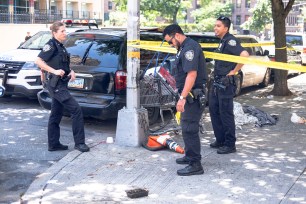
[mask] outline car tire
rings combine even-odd
[[[259,85],[262,87],[267,87],[269,85],[271,77],[271,69],[268,68],[266,72],[265,76],[261,84]]]
[[[151,125],[157,122],[158,118],[159,118],[160,110],[158,107],[148,107],[150,108],[146,108],[148,112],[149,125]]]
[[[242,77],[239,73],[235,78],[236,89],[235,90],[235,96],[236,96],[240,95],[242,82]]]

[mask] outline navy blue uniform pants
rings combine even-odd
[[[209,95],[209,108],[211,120],[214,132],[217,142],[225,145],[231,147],[235,146],[236,139],[235,134],[235,123],[233,109],[233,99],[235,87],[233,84],[230,84],[225,90],[217,88],[213,86],[210,88]]]
[[[85,142],[84,121],[82,111],[77,101],[73,98],[69,92],[67,87],[67,83],[59,83],[55,89],[48,87],[49,91],[52,97],[51,111],[48,124],[48,143],[49,147],[53,147],[59,144],[60,132],[60,124],[63,114],[64,109],[70,113],[72,121],[72,127],[75,145],[86,143]]]
[[[200,104],[198,100],[194,100],[194,102],[192,103],[188,103],[187,100],[184,107],[185,111],[181,114],[181,119],[182,133],[185,146],[185,158],[191,162],[197,162],[201,160],[201,147],[199,135],[199,124],[204,108],[205,107],[200,107]]]

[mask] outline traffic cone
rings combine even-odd
[[[171,150],[173,150],[179,153],[184,154],[184,149],[177,144],[168,134],[161,134],[163,135],[155,136],[149,136],[150,139],[151,137],[151,139],[156,141],[162,145],[169,148]]]
[[[179,153],[184,154],[184,149],[178,145],[175,141],[171,139],[167,139],[166,142],[167,145],[169,149],[173,150]]]
[[[149,136],[147,140],[142,144],[143,147],[149,150],[154,151],[162,149],[166,148],[165,147],[164,145],[159,143],[158,141],[157,143],[157,138],[154,138],[159,136]]]

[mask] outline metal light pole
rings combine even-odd
[[[140,35],[139,30],[140,15],[139,8],[139,0],[128,0],[128,15],[127,38],[127,98],[127,107],[120,110],[118,114],[116,134],[116,138],[115,142],[120,145],[127,146],[132,146],[136,147],[141,145],[145,138],[145,134],[148,129],[148,114],[146,109],[140,107],[139,79],[140,63],[140,50],[131,46],[131,44],[139,44]]]

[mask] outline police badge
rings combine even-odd
[[[194,57],[194,51],[192,50],[190,50],[185,53],[185,57],[188,61],[192,61]]]
[[[231,40],[227,43],[231,46],[236,46],[236,41],[232,39],[233,40]]]
[[[51,50],[52,47],[48,44],[46,44],[43,48],[43,52],[47,52],[47,51]]]

